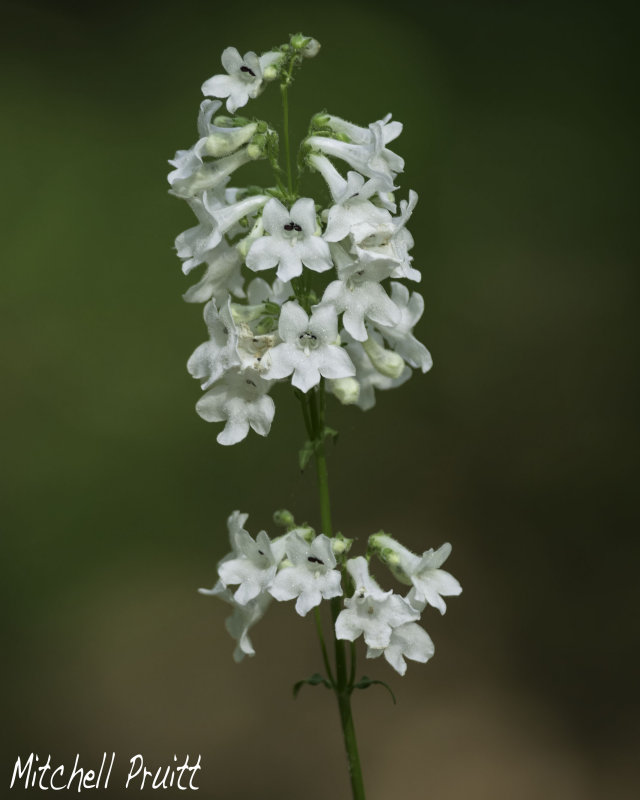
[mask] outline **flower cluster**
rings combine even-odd
[[[370,535],[367,557],[346,558],[353,542],[339,535],[332,538],[314,532],[308,525],[297,526],[289,512],[278,512],[275,519],[286,520],[286,533],[271,540],[265,531],[260,531],[254,539],[245,528],[248,516],[235,510],[227,521],[232,551],[218,563],[218,581],[211,590],[199,589],[202,593],[218,596],[234,607],[226,628],[237,643],[234,658],[238,661],[255,652],[248,634],[250,629],[264,614],[272,599],[283,601],[295,600],[296,613],[303,616],[326,600],[345,595],[344,606],[335,620],[335,638],[353,642],[362,636],[367,647],[366,658],[384,657],[399,674],[405,675],[407,659],[424,663],[434,654],[434,645],[428,634],[418,623],[425,608],[430,605],[444,614],[446,607],[443,597],[459,595],[462,590],[457,580],[441,568],[451,551],[451,545],[445,544],[435,551],[429,550],[418,557],[386,533]],[[396,579],[410,588],[405,596],[382,588],[370,573],[369,564],[372,554],[385,564]]]
[[[187,368],[205,392],[195,409],[206,421],[226,423],[217,438],[225,446],[244,440],[250,428],[264,437],[269,432],[276,409],[270,392],[276,382],[286,382],[305,394],[325,380],[327,388],[340,402],[370,409],[375,403],[375,392],[404,384],[414,369],[429,370],[432,363],[428,350],[412,333],[425,308],[423,298],[402,281],[417,282],[422,278],[409,255],[414,242],[406,226],[418,199],[414,191],[397,204],[394,195],[397,177],[404,167],[403,159],[387,147],[400,135],[403,125],[387,116],[364,128],[326,113],[314,115],[299,150],[297,179],[288,167],[280,167],[280,136],[266,121],[235,115],[273,80],[286,86],[295,67],[319,50],[317,41],[297,34],[288,43],[258,56],[228,47],[221,57],[226,74],[215,75],[203,83],[204,99],[198,117],[198,140],[191,148],[176,152],[168,178],[172,193],[188,202],[198,222],[175,239],[185,275],[200,267],[203,273],[184,295],[186,302],[203,303],[208,338],[190,357]],[[273,166],[274,186],[237,188],[228,185],[233,172],[262,158]],[[327,188],[322,199],[300,194],[300,181],[312,173],[320,174]],[[218,114],[225,100],[227,115]]]

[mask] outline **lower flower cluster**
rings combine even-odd
[[[286,526],[286,533],[272,539],[262,530],[254,539],[245,528],[248,515],[235,510],[227,520],[232,551],[217,564],[218,580],[212,589],[199,589],[201,593],[219,597],[234,608],[226,623],[227,629],[237,643],[234,655],[236,661],[256,654],[248,634],[250,628],[262,618],[272,600],[295,601],[296,612],[302,617],[326,600],[344,596],[343,607],[335,620],[335,638],[354,642],[362,636],[367,647],[366,658],[384,657],[399,674],[404,675],[407,667],[405,659],[424,663],[434,655],[434,645],[428,634],[417,622],[428,605],[443,613],[447,610],[443,597],[459,595],[462,590],[458,581],[441,567],[451,552],[450,543],[417,556],[390,536],[382,532],[370,535],[366,557],[347,558],[353,541],[339,534],[330,538],[306,525],[296,525],[289,512],[277,512],[275,519]],[[405,596],[382,588],[370,573],[369,564],[374,554],[396,579],[410,588]]]

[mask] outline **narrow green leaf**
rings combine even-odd
[[[396,704],[396,699],[394,694],[390,687],[384,681],[371,679],[367,676],[363,676],[353,687],[355,689],[365,689],[375,684],[381,685],[388,690],[392,698],[394,704]]]
[[[331,684],[328,680],[318,673],[315,673],[309,678],[301,680],[295,683],[293,687],[293,691],[294,699],[298,694],[303,685],[307,684],[313,686],[322,684],[327,688],[331,688]]]

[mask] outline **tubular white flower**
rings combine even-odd
[[[176,152],[174,159],[168,161],[175,168],[167,177],[169,184],[173,187],[174,183],[186,180],[203,164],[203,148],[210,133],[215,127],[211,122],[211,117],[221,107],[221,102],[216,100],[203,100],[200,107],[197,124],[199,139],[189,150],[180,150]]]
[[[395,379],[385,376],[374,367],[364,350],[362,344],[351,339],[348,334],[344,332],[343,337],[346,342],[346,349],[356,369],[356,379],[359,385],[359,392],[356,404],[364,411],[369,410],[375,406],[375,390],[386,390],[398,387],[407,381],[411,377],[412,371],[407,365],[400,376]]]
[[[336,116],[331,115],[327,115],[326,120],[326,124],[336,133],[346,135],[352,142],[360,144],[367,144],[373,136],[372,128],[378,128],[380,137],[385,145],[394,140],[402,133],[403,125],[398,121],[392,121],[392,116],[389,112],[383,119],[370,124],[368,128],[361,127]],[[396,171],[402,171],[402,167]]]
[[[309,544],[297,533],[291,532],[288,537],[285,546],[286,555],[292,565],[282,568],[277,574],[269,590],[270,594],[279,601],[287,601],[297,598],[296,610],[299,615],[304,616],[313,608],[319,605],[323,599],[329,599],[342,595],[340,572],[335,569],[336,559],[332,549],[331,540],[323,534],[319,535]]]
[[[175,240],[175,247],[178,255],[183,261],[182,270],[185,275],[197,266],[205,261],[221,239],[217,235],[215,222],[211,215],[210,209],[224,204],[222,186],[219,190],[205,193],[202,197],[187,198],[187,202],[198,219],[198,224],[180,233]]]
[[[457,580],[449,573],[440,568],[449,556],[452,549],[451,544],[445,543],[437,550],[429,549],[420,556],[413,553],[390,536],[380,533],[371,536],[368,541],[378,557],[392,572],[399,581],[413,587],[407,598],[413,607],[422,610],[426,604],[438,609],[442,615],[447,610],[443,596],[457,596],[462,592],[462,588]]]
[[[420,272],[411,266],[412,259],[409,255],[409,251],[413,246],[413,238],[405,226],[417,202],[418,196],[413,190],[409,192],[409,201],[401,201],[401,214],[394,218],[389,217],[387,221],[378,221],[367,219],[353,226],[351,232],[354,243],[352,251],[361,265],[378,264],[389,267],[389,274],[393,277],[410,279],[416,281],[421,281]]]
[[[184,198],[192,197],[202,193],[207,190],[216,188],[224,184],[231,174],[240,167],[254,159],[247,145],[230,155],[212,162],[204,163],[190,175],[183,179],[174,181],[170,192],[176,196]]]
[[[198,346],[187,362],[187,368],[192,377],[203,381],[201,388],[206,389],[222,376],[228,370],[241,364],[237,351],[238,336],[235,323],[232,317],[230,306],[230,297],[226,303],[222,305],[219,312],[214,302],[210,300],[204,307],[204,317],[209,333],[209,340]]]
[[[264,279],[256,277],[250,282],[247,288],[247,296],[249,304],[255,304],[267,302],[271,302],[281,306],[294,294],[290,282],[283,283],[280,279],[276,278],[271,286]]]
[[[404,160],[386,147],[387,142],[397,137],[403,128],[400,123],[391,123],[389,115],[383,119],[370,124],[368,131],[340,120],[343,126],[348,126],[351,133],[333,128],[338,133],[346,133],[352,142],[346,142],[326,136],[312,136],[307,138],[306,145],[330,157],[339,158],[366,177],[375,178],[380,182],[380,192],[393,192],[395,176],[404,169]],[[328,117],[335,122],[338,118]]]
[[[329,390],[338,400],[342,405],[354,405],[358,403],[360,396],[361,387],[359,381],[355,378],[350,377],[338,379],[330,380],[327,384]]]
[[[316,305],[310,318],[295,300],[283,304],[279,322],[279,333],[282,343],[275,346],[271,352],[271,366],[265,377],[272,379],[281,379],[293,374],[292,384],[305,393],[320,382],[321,376],[330,379],[349,377],[355,375],[355,369],[346,352],[334,343],[338,340],[337,317],[333,306]]]
[[[387,350],[383,347],[379,337],[374,332],[370,332],[368,337],[362,344],[363,348],[376,370],[385,376],[392,379],[396,379],[400,377],[404,371],[405,365],[403,358],[395,352]]]
[[[265,205],[262,217],[265,230],[270,234],[254,241],[247,254],[246,265],[255,272],[278,266],[277,277],[285,283],[302,273],[303,264],[310,269],[317,272],[323,272],[333,267],[328,244],[320,237],[315,235],[316,227],[315,204],[311,198],[302,198],[296,201],[290,211],[276,199],[272,198]]]
[[[203,153],[210,156],[217,158],[229,155],[250,141],[258,127],[257,123],[253,122],[246,125],[237,127],[227,127],[211,126],[211,130],[203,144]]]
[[[224,586],[238,586],[233,596],[234,601],[241,605],[245,605],[270,587],[276,574],[278,564],[283,554],[273,550],[270,539],[264,530],[259,532],[255,541],[246,530],[238,530],[232,537],[233,554],[231,558],[227,558],[220,562],[218,569],[218,574]]]
[[[272,383],[264,380],[255,372],[250,370],[242,371],[238,369],[227,371],[221,379],[196,402],[196,411],[207,422],[226,422],[224,429],[217,437],[218,444],[233,445],[243,440],[247,435],[250,427],[261,436],[266,436],[269,432],[275,412],[275,405],[272,399],[266,394]]]
[[[433,642],[426,631],[415,622],[408,622],[392,630],[389,644],[384,649],[368,647],[366,658],[376,658],[383,654],[388,663],[402,676],[406,673],[407,666],[404,657],[425,664],[434,654],[435,650]]]
[[[369,268],[360,268],[345,280],[336,280],[328,285],[322,297],[322,304],[332,304],[338,314],[344,312],[343,325],[350,335],[356,340],[362,342],[368,338],[365,319],[384,325],[391,326],[400,321],[400,312],[381,286],[376,275]]]
[[[433,366],[432,357],[426,347],[416,339],[413,333],[413,328],[421,318],[424,308],[424,301],[421,295],[417,292],[410,293],[408,288],[399,282],[391,281],[391,298],[400,312],[400,320],[395,326],[389,327],[382,325],[378,325],[379,331],[400,356],[412,366],[421,369],[424,374]]]
[[[369,647],[383,650],[390,645],[392,630],[406,623],[419,619],[420,614],[401,597],[390,590],[386,592],[382,590],[374,579],[370,576],[368,564],[364,557],[360,556],[347,561],[347,570],[353,578],[355,589],[353,596],[345,600],[345,608],[336,619],[335,628],[336,638],[354,641],[363,634],[365,642]]]
[[[243,261],[237,249],[231,245],[230,247],[224,239],[206,257],[206,269],[201,279],[183,294],[183,298],[186,302],[195,303],[203,303],[213,299],[217,306],[225,303],[229,294],[239,297],[244,297],[243,280],[241,269]]]
[[[249,100],[257,97],[263,87],[263,71],[281,56],[276,52],[268,52],[259,57],[254,52],[248,51],[243,58],[235,47],[228,47],[222,53],[221,62],[228,75],[215,75],[203,83],[201,90],[204,95],[222,98],[227,98],[226,105],[228,111],[233,114],[237,109],[246,105]]]
[[[248,634],[249,629],[264,616],[267,608],[272,601],[271,596],[266,591],[244,605],[241,605],[234,601],[233,596],[229,589],[224,586],[219,580],[212,590],[202,589],[197,590],[202,594],[215,596],[228,603],[233,607],[233,613],[225,620],[225,627],[237,644],[233,654],[234,661],[238,663],[246,656],[255,656],[255,650]]]

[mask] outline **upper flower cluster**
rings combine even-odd
[[[320,45],[308,37],[296,35],[286,44],[260,55],[250,51],[243,56],[232,46],[222,53],[223,74],[211,76],[201,87],[205,96],[198,118],[198,140],[191,148],[176,152],[168,178],[172,193],[187,200],[198,222],[176,238],[176,249],[186,275],[200,266],[204,272],[183,296],[188,302],[205,303],[204,316],[209,338],[192,354],[187,367],[206,391],[195,407],[205,420],[226,423],[217,440],[224,445],[241,441],[251,427],[262,436],[268,434],[276,407],[269,393],[275,382],[287,381],[305,394],[326,378],[328,389],[342,402],[368,409],[375,405],[375,389],[388,389],[406,382],[414,368],[426,372],[432,364],[428,350],[412,334],[424,308],[423,298],[402,281],[417,282],[422,278],[409,255],[414,241],[406,226],[418,199],[414,191],[398,204],[394,198],[397,177],[404,169],[403,159],[387,147],[401,134],[402,125],[388,115],[364,128],[330,114],[315,114],[299,150],[297,181],[279,164],[279,135],[265,120],[218,115],[223,101],[231,115],[261,93],[268,82],[278,80],[285,88],[302,59],[316,54]],[[228,185],[233,172],[258,159],[267,159],[274,169],[274,186],[237,188]],[[327,200],[301,195],[297,189],[305,172],[317,172],[325,180]]]
[[[227,622],[227,630],[238,643],[233,657],[238,661],[255,652],[248,634],[250,629],[264,614],[272,599],[283,601],[296,600],[296,612],[303,617],[324,600],[343,596],[343,577],[351,592],[335,621],[336,638],[353,642],[362,636],[367,647],[367,659],[383,656],[401,676],[406,672],[405,658],[425,663],[434,654],[434,645],[428,634],[417,622],[428,605],[445,613],[446,606],[442,596],[455,596],[462,592],[459,582],[441,567],[451,551],[451,545],[445,543],[437,551],[429,550],[421,556],[415,555],[387,534],[380,533],[370,536],[368,557],[346,558],[352,542],[339,535],[331,539],[323,534],[316,535],[309,526],[297,526],[292,521],[284,535],[271,540],[265,531],[260,531],[254,540],[245,528],[248,515],[235,510],[227,521],[232,551],[218,563],[218,581],[211,590],[199,589],[202,593],[218,596],[234,608]],[[400,582],[412,587],[405,596],[382,588],[369,571],[369,558],[375,554]]]

